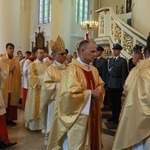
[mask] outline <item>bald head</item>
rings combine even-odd
[[[87,64],[90,64],[92,61],[93,63],[93,61],[96,56],[96,46],[93,42],[85,40],[81,41],[79,45],[78,54],[80,58],[82,61],[83,62]]]
[[[84,40],[80,42],[79,45],[78,50],[77,48],[78,52],[81,51],[81,50],[86,48],[89,43],[89,41],[88,40]]]

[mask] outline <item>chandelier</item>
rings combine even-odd
[[[89,20],[81,22],[80,23],[82,30],[87,30],[88,32],[93,29],[97,29],[98,27],[98,22],[96,21],[92,21],[91,17],[92,19],[92,10],[90,10],[89,15]]]
[[[93,21],[89,20],[90,21],[84,21],[80,23],[82,30],[85,30],[90,31],[92,29],[97,29],[98,27],[98,22],[97,21]]]

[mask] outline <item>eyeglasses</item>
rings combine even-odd
[[[67,53],[56,53],[62,56],[67,55]]]

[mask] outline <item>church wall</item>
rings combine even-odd
[[[38,0],[31,0],[30,5],[30,36],[33,35],[36,30],[36,29],[38,26]]]
[[[37,27],[40,27],[40,32],[44,32],[45,42],[45,47],[46,45],[46,41],[50,41],[51,35],[51,23],[45,24],[38,24],[38,0],[30,0],[30,29],[29,44],[29,48],[31,52],[32,50],[32,42],[34,42],[34,47],[35,45],[35,32],[39,33],[39,28]],[[48,52],[51,53],[51,51]]]
[[[133,10],[132,16],[133,20],[132,18],[133,27],[141,33],[147,37],[150,31],[150,20],[149,18],[150,10],[149,6],[150,8],[150,0],[134,0],[133,3],[133,8],[132,12]]]
[[[5,45],[9,42],[13,43],[15,46],[15,54],[20,48],[20,37],[19,39],[20,31],[20,1],[16,0],[0,0],[0,32],[0,53],[5,53]]]
[[[91,18],[95,21],[98,21],[98,14],[95,13],[95,11],[99,9],[100,4],[101,3],[97,0],[92,1],[95,2],[90,5],[94,6],[92,8],[93,14],[93,18]],[[98,30],[96,29],[94,30],[93,31],[93,36],[94,38],[98,37]]]
[[[26,53],[24,52],[30,50],[30,44],[29,40],[30,30],[30,1],[32,0],[24,0],[20,1],[20,49],[23,53],[24,54]]]
[[[71,22],[71,1],[65,0],[61,1],[51,0],[52,10],[51,14],[52,14],[51,22],[48,24],[46,24],[38,25],[36,21],[36,24],[34,21],[34,30],[32,31],[36,32],[34,31],[38,32],[38,27],[41,27],[41,31],[44,31],[45,41],[46,43],[46,41],[50,42],[50,40],[51,40],[55,41],[58,36],[58,35],[62,37],[65,43],[66,48],[69,49],[70,47],[70,40]],[[49,47],[49,54],[51,54],[50,45]],[[31,36],[33,42],[34,40],[32,35],[32,37]],[[38,11],[38,8],[36,8],[36,11]],[[34,17],[36,17],[35,15]]]
[[[76,0],[72,0],[71,8],[72,6],[71,15],[71,30],[70,37],[71,41],[70,42],[70,46],[69,50],[71,55],[76,51],[75,44],[77,41],[82,40],[84,39],[84,35],[85,31],[82,30],[79,23],[76,23]]]
[[[70,54],[71,54],[76,50],[75,47],[75,43],[80,40],[83,40],[86,32],[86,30],[82,30],[80,26],[80,23],[76,23],[75,17],[76,15],[76,0],[72,0],[72,4],[70,5],[72,5],[71,18],[71,35],[70,50]],[[89,10],[92,10],[92,13],[91,20],[93,20],[97,21],[98,20],[97,16],[98,17],[96,13],[95,14],[95,10],[99,9],[99,1],[95,0],[91,0],[93,1],[88,1],[90,2],[89,6]],[[91,31],[90,35],[89,33],[90,39],[93,39],[97,37],[97,30],[93,30],[95,31]]]
[[[83,40],[85,35],[85,31],[82,30],[79,23],[76,23],[75,19],[76,11],[76,5],[75,1],[77,0],[69,0],[71,1],[65,0],[61,0],[57,1],[55,0],[51,0],[52,8],[52,16],[51,23],[48,24],[38,25],[38,14],[37,16],[38,9],[38,1],[36,0],[31,0],[30,9],[31,9],[30,14],[30,50],[31,48],[31,42],[35,42],[35,32],[38,32],[38,28],[39,26],[41,27],[41,31],[44,31],[45,35],[45,41],[50,41],[51,39],[55,41],[58,35],[59,35],[63,38],[66,47],[69,51],[71,55],[75,50],[75,43],[80,40]],[[90,1],[90,11],[91,9],[93,13],[92,16],[92,20],[97,20],[97,16],[95,12],[95,10],[99,8],[99,4],[97,0],[93,0],[95,1]],[[92,39],[96,37],[97,37],[97,30],[96,30],[92,32],[90,36]],[[51,53],[51,52],[52,51],[48,52]]]
[[[115,12],[116,12],[116,6],[118,6],[119,13],[118,11],[119,14],[121,11],[121,6],[123,5],[125,8],[125,0],[100,0],[100,5],[101,9],[103,7],[112,7]],[[124,11],[125,13],[125,9],[124,7]]]
[[[148,34],[150,31],[149,25],[150,23],[149,15],[150,11],[149,7],[150,5],[150,1],[148,0],[144,0],[144,3],[143,0],[132,0],[132,14],[131,12],[132,24],[133,28],[134,28],[141,33],[146,36],[148,36]],[[116,6],[118,5],[119,12],[121,11],[120,9],[121,5],[125,5],[123,6],[126,7],[125,6],[126,0],[100,0],[100,5],[101,9],[103,7],[112,7],[116,13]],[[124,11],[125,11],[125,8],[124,7]]]
[[[70,49],[70,41],[71,25],[71,2],[73,1],[63,0],[61,1],[51,0],[52,8],[52,14],[51,31],[51,39],[55,41],[58,35],[60,35],[63,39],[65,43],[66,48],[69,49]]]

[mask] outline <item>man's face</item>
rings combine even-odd
[[[29,56],[32,56],[30,54],[26,53],[25,52],[25,56],[26,60]]]
[[[55,60],[60,63],[63,64],[67,59],[67,55],[66,50],[62,50],[64,51],[58,52],[53,55],[54,59]]]
[[[13,46],[10,45],[6,48],[7,54],[12,56],[14,52],[14,50]]]
[[[135,66],[138,62],[138,59],[135,57],[133,57],[132,61]]]
[[[18,58],[20,62],[23,58],[23,55],[21,54],[20,55],[19,53]]]
[[[94,61],[95,58],[97,54],[95,53],[97,52],[95,44],[94,44],[91,42],[88,44],[87,45],[83,50],[82,48],[82,58],[85,63],[89,64]]]
[[[113,52],[114,56],[116,57],[120,55],[121,51],[121,50],[114,49]]]
[[[23,55],[21,51],[20,52],[19,51],[17,55],[20,56],[18,55]]]
[[[44,59],[44,50],[42,49],[38,49],[37,52],[37,59],[41,61]]]

